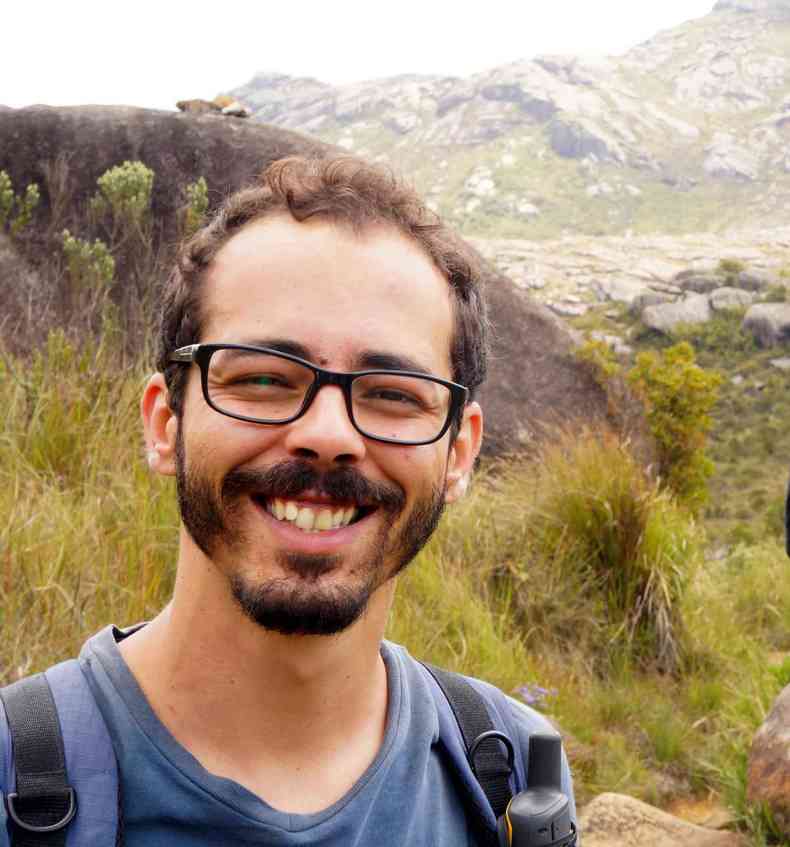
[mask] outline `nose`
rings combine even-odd
[[[286,446],[289,453],[297,457],[321,462],[328,465],[336,463],[349,464],[358,462],[365,456],[366,444],[364,437],[359,433],[351,422],[342,388],[335,385],[324,385],[319,389],[307,411],[293,423],[287,425]]]

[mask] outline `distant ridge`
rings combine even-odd
[[[428,196],[432,205],[466,232],[481,235],[540,239],[578,234],[677,233],[774,224],[790,216],[790,0],[719,0],[710,14],[660,33],[620,57],[592,60],[569,56],[543,56],[514,62],[465,78],[408,74],[339,86],[269,71],[230,92],[251,107],[256,120],[304,132],[349,150],[390,161],[408,173]]]

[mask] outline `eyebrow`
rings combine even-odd
[[[353,370],[379,369],[384,370],[399,370],[410,371],[427,375],[433,375],[433,371],[427,368],[409,355],[391,353],[384,351],[364,350],[355,357],[353,363]],[[299,357],[308,361],[313,362],[310,350],[302,344],[288,339],[278,338],[256,338],[242,342],[248,346],[263,347]]]

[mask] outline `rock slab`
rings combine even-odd
[[[774,346],[790,339],[790,303],[759,303],[750,307],[744,318],[743,329],[752,333],[759,346],[766,348]]]
[[[642,314],[642,319],[646,326],[660,332],[670,332],[681,324],[695,324],[707,322],[711,316],[711,309],[708,297],[703,294],[693,294],[675,302],[646,307]]]
[[[579,819],[579,826],[583,847],[688,847],[746,847],[747,841],[739,835],[731,832],[713,830],[690,823],[629,796],[612,793],[605,793],[597,797],[584,808]]]
[[[786,837],[790,838],[790,686],[786,686],[775,702],[766,720],[754,737],[749,758],[747,782],[747,798],[750,803],[758,804],[765,803],[771,811],[774,821]]]

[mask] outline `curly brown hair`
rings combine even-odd
[[[390,224],[420,244],[449,283],[453,295],[454,327],[450,353],[454,380],[470,388],[470,398],[485,378],[487,354],[487,316],[480,286],[480,265],[473,251],[427,208],[416,192],[384,168],[353,157],[327,159],[290,157],[273,162],[261,175],[260,184],[236,192],[226,200],[211,220],[181,246],[175,265],[164,287],[156,363],[168,386],[170,408],[179,416],[182,412],[187,369],[168,360],[174,349],[199,342],[205,317],[202,311],[201,287],[213,259],[227,241],[249,223],[286,210],[298,222],[317,216],[351,226],[356,233],[379,223]]]

